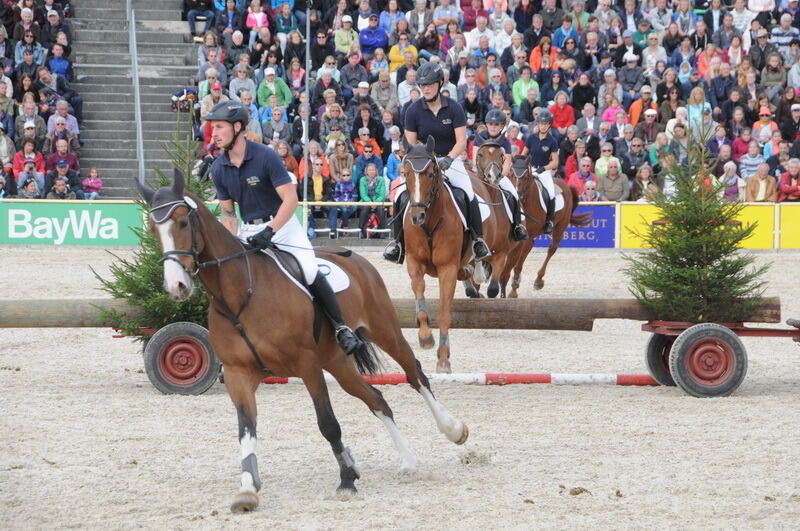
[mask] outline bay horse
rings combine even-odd
[[[474,265],[476,272],[471,280],[464,281],[467,295],[474,298],[479,297],[480,279],[486,277],[490,278],[490,283],[487,289],[487,295],[491,298],[497,297],[500,291],[500,281],[508,260],[509,254],[518,243],[511,238],[511,222],[508,218],[504,204],[503,192],[500,188],[499,183],[503,176],[502,171],[504,159],[504,150],[499,144],[488,142],[477,148],[476,157],[476,171],[482,182],[480,187],[475,187],[476,192],[486,201],[491,211],[490,219],[494,219],[496,230],[486,231],[486,242],[493,255],[487,260]],[[486,261],[490,267],[489,274],[480,274],[478,268],[486,266]]]
[[[150,229],[160,243],[164,270],[164,289],[176,300],[186,299],[193,291],[193,273],[198,273],[209,297],[208,325],[211,345],[225,368],[224,382],[237,412],[241,453],[241,487],[231,506],[232,512],[248,512],[258,507],[260,484],[256,455],[256,435],[257,413],[255,392],[263,378],[271,375],[300,377],[312,398],[320,431],[332,448],[340,470],[340,492],[353,493],[360,474],[350,450],[343,445],[340,426],[331,406],[323,369],[332,374],[346,392],[362,400],[386,428],[401,458],[401,471],[415,469],[416,458],[394,421],[393,413],[379,391],[364,381],[360,372],[375,372],[379,365],[372,342],[391,356],[403,369],[410,385],[420,393],[433,415],[440,431],[455,444],[464,444],[469,434],[467,426],[455,418],[435,399],[426,376],[401,332],[399,320],[381,276],[367,260],[355,254],[324,251],[320,254],[343,269],[350,280],[349,287],[338,294],[346,321],[366,342],[351,358],[339,348],[327,319],[315,319],[315,306],[310,297],[282,272],[273,260],[257,249],[246,247],[224,227],[196,196],[184,191],[184,175],[176,168],[172,185],[154,191],[136,181],[142,196],[150,206]]]
[[[431,329],[425,297],[425,274],[439,279],[439,311],[437,317],[439,332],[439,346],[437,352],[437,372],[451,373],[449,337],[449,330],[451,322],[451,305],[458,279],[464,281],[472,278],[476,268],[472,264],[473,259],[472,238],[462,223],[459,211],[445,187],[444,175],[438,165],[435,155],[435,140],[430,135],[425,145],[408,145],[403,163],[409,199],[407,214],[397,213],[404,216],[404,241],[407,268],[415,298],[416,317],[419,324],[418,337],[421,348],[432,348],[435,344]],[[485,240],[494,254],[490,242],[495,240],[498,229],[496,217],[487,219],[483,225]],[[486,193],[485,185],[471,173],[470,177],[475,192],[481,195]]]
[[[531,241],[522,242],[512,252],[506,268],[501,278],[501,296],[505,297],[508,281],[513,271],[512,287],[507,297],[517,298],[521,279],[521,273],[525,260],[533,248],[533,239],[543,233],[546,215],[546,211],[540,200],[541,194],[538,176],[530,165],[530,157],[515,156],[512,163],[512,181],[517,189],[525,220],[526,225]],[[567,185],[562,179],[553,178],[555,186],[560,189],[564,199],[564,207],[555,213],[552,237],[545,259],[538,271],[534,286],[536,290],[542,289],[548,263],[556,252],[566,230],[570,224],[580,227],[587,227],[591,221],[591,213],[587,212],[576,214],[575,210],[580,202],[577,191]]]

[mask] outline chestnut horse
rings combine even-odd
[[[399,320],[382,279],[375,268],[364,258],[354,254],[324,251],[324,258],[340,266],[350,279],[349,287],[338,294],[346,321],[365,341],[365,346],[349,358],[339,347],[327,319],[315,319],[316,312],[314,302],[278,268],[274,261],[258,250],[247,248],[223,226],[198,198],[184,191],[184,175],[176,170],[173,185],[154,191],[139,183],[140,193],[150,206],[151,221],[150,229],[162,246],[165,288],[175,300],[186,299],[193,291],[192,273],[197,272],[209,296],[208,325],[212,347],[225,368],[224,382],[238,415],[241,456],[241,487],[231,506],[233,512],[251,511],[257,507],[260,482],[255,451],[257,415],[255,392],[264,377],[270,375],[301,377],[312,399],[320,431],[330,444],[340,469],[340,491],[355,492],[355,481],[360,475],[350,451],[342,443],[340,426],[331,406],[323,369],[332,374],[346,392],[362,400],[386,428],[401,457],[401,471],[415,468],[416,459],[394,421],[392,412],[379,391],[365,382],[359,371],[375,372],[378,364],[371,340],[400,364],[411,386],[421,394],[433,414],[439,429],[452,443],[463,444],[468,436],[467,426],[453,417],[433,396],[426,376],[401,332]]]
[[[504,203],[503,194],[498,183],[503,176],[502,171],[504,159],[504,149],[496,143],[487,142],[478,148],[476,154],[476,170],[483,186],[474,190],[488,203],[496,230],[486,232],[486,242],[492,252],[492,256],[484,262],[480,262],[474,266],[476,270],[472,280],[464,281],[467,295],[471,297],[479,297],[480,280],[486,277],[491,279],[487,291],[488,297],[493,298],[500,293],[500,281],[507,264],[509,253],[519,243],[512,240],[511,235],[511,223],[507,215]],[[490,269],[489,274],[482,274],[478,268],[487,266],[487,261]]]
[[[407,153],[403,161],[406,183],[410,201],[407,213],[396,213],[404,216],[404,246],[406,250],[407,271],[410,277],[416,305],[416,315],[419,326],[418,335],[420,346],[431,349],[435,344],[431,329],[425,297],[425,275],[439,278],[439,311],[437,317],[439,332],[439,346],[437,352],[437,372],[450,372],[449,330],[451,322],[451,307],[457,281],[471,279],[476,268],[471,264],[473,260],[472,239],[462,223],[458,209],[445,188],[444,175],[437,163],[434,150],[435,144],[433,137],[429,136],[425,145],[407,146]],[[495,234],[498,230],[496,219],[490,217],[484,224],[484,235],[488,245],[495,240]],[[475,192],[481,195],[487,193],[484,184],[474,176],[470,175]]]
[[[518,193],[524,215],[527,230],[532,240],[543,233],[546,214],[540,200],[541,193],[539,188],[538,177],[530,165],[530,157],[516,156],[512,164],[512,178]],[[560,189],[564,199],[564,207],[555,213],[552,240],[548,248],[547,255],[538,272],[534,285],[535,290],[542,290],[548,263],[555,253],[563,237],[564,233],[570,224],[581,227],[589,226],[591,219],[591,213],[574,214],[579,203],[577,191],[570,187],[561,179],[555,178],[554,185]],[[501,279],[501,296],[506,297],[506,286],[513,270],[512,290],[507,294],[511,298],[517,298],[521,277],[521,273],[525,260],[533,247],[532,242],[522,242],[513,250]]]

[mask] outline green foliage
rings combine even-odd
[[[141,316],[135,317],[114,311],[104,310],[105,316],[125,334],[133,336],[140,340],[148,340],[150,335],[141,329],[156,330],[172,322],[187,321],[207,326],[208,302],[202,285],[197,281],[194,294],[184,302],[174,302],[163,288],[163,266],[160,260],[162,252],[160,245],[151,231],[146,229],[135,229],[142,245],[129,260],[114,255],[118,261],[110,267],[111,278],[103,278],[94,272],[105,291],[115,298],[125,300],[128,304],[141,310]],[[186,189],[202,198],[209,199],[213,196],[211,181],[204,176],[200,178],[192,177],[194,166],[199,157],[198,143],[194,140],[189,125],[178,120],[175,133],[162,147],[172,160],[174,167],[180,169],[186,177]],[[170,185],[173,177],[156,168],[158,180],[153,189]],[[149,207],[144,201],[138,200],[140,205],[149,218]],[[186,114],[176,113],[179,119]]]
[[[736,221],[744,205],[739,202],[729,202],[722,198],[723,184],[716,181],[711,172],[717,160],[711,159],[705,148],[705,140],[689,140],[688,163],[681,164],[669,155],[661,159],[662,175],[674,183],[674,192],[670,198],[661,193],[653,200],[659,211],[659,222],[649,225],[645,231],[633,231],[653,250],[626,257],[628,264],[625,270],[631,282],[630,291],[658,320],[700,322],[744,322],[759,305],[765,288],[762,278],[769,266],[755,267],[753,255],[742,252],[739,247],[755,230],[756,224],[744,226]]]

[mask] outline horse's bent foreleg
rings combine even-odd
[[[563,230],[561,233],[554,237],[548,249],[546,257],[542,265],[537,274],[537,277],[534,283],[534,288],[537,290],[541,290],[544,286],[544,277],[546,273],[547,266],[550,260],[557,250],[559,244],[563,235]]]
[[[435,399],[426,376],[422,372],[419,362],[417,362],[417,369],[422,386],[417,389],[424,399],[427,405],[431,411],[436,421],[438,429],[442,433],[451,441],[458,445],[464,444],[468,438],[469,432],[467,425],[453,417],[445,407]]]
[[[261,487],[256,454],[256,437],[257,409],[255,395],[259,382],[258,378],[246,371],[230,369],[225,372],[225,384],[237,411],[239,430],[239,439],[241,451],[241,484],[239,492],[231,505],[231,511],[235,513],[248,512],[255,510],[259,503],[258,492]]]
[[[415,297],[415,302],[416,316],[419,328],[418,333],[419,343],[422,348],[432,348],[435,344],[430,325],[427,304],[425,300],[425,292],[424,267],[412,257],[408,255],[407,260],[407,269],[411,279],[412,287]]]
[[[316,411],[318,426],[322,434],[329,443],[340,468],[340,484],[337,490],[356,493],[355,480],[361,477],[349,449],[344,446],[341,440],[341,429],[332,409],[326,383],[321,369],[314,369],[311,374],[303,376],[303,380],[312,399]]]
[[[437,372],[443,372],[447,373],[451,372],[451,368],[450,363],[449,330],[451,322],[451,306],[454,295],[457,279],[457,266],[450,265],[438,268],[439,274],[440,304],[437,318],[440,334],[439,347],[437,353]]]
[[[347,393],[363,401],[374,415],[384,424],[401,458],[400,471],[411,471],[416,468],[417,460],[407,441],[400,431],[395,423],[392,411],[384,399],[380,391],[367,383],[357,371],[351,359],[342,355],[325,367],[332,374]]]

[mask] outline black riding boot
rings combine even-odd
[[[522,241],[528,239],[529,235],[524,225],[521,220],[521,206],[519,200],[509,194],[509,201],[512,207],[513,224],[512,229],[512,239],[515,241]]]
[[[550,198],[546,203],[547,207],[546,212],[546,217],[544,229],[544,234],[552,234],[554,226],[553,220],[555,212],[556,204],[556,198]]]
[[[483,239],[483,231],[481,215],[479,203],[476,196],[469,204],[469,212],[468,221],[469,227],[473,240],[473,249],[476,261],[484,260],[491,257],[491,252]]]
[[[402,264],[404,259],[403,238],[403,214],[408,203],[408,192],[405,191],[398,195],[394,205],[394,215],[391,221],[391,230],[393,241],[390,242],[383,254],[384,259],[395,263]]]
[[[314,281],[309,287],[312,294],[319,303],[330,321],[335,331],[335,338],[339,345],[346,354],[352,354],[355,350],[364,345],[363,341],[358,337],[352,329],[346,326],[338,300],[326,278],[321,272],[318,272]]]

